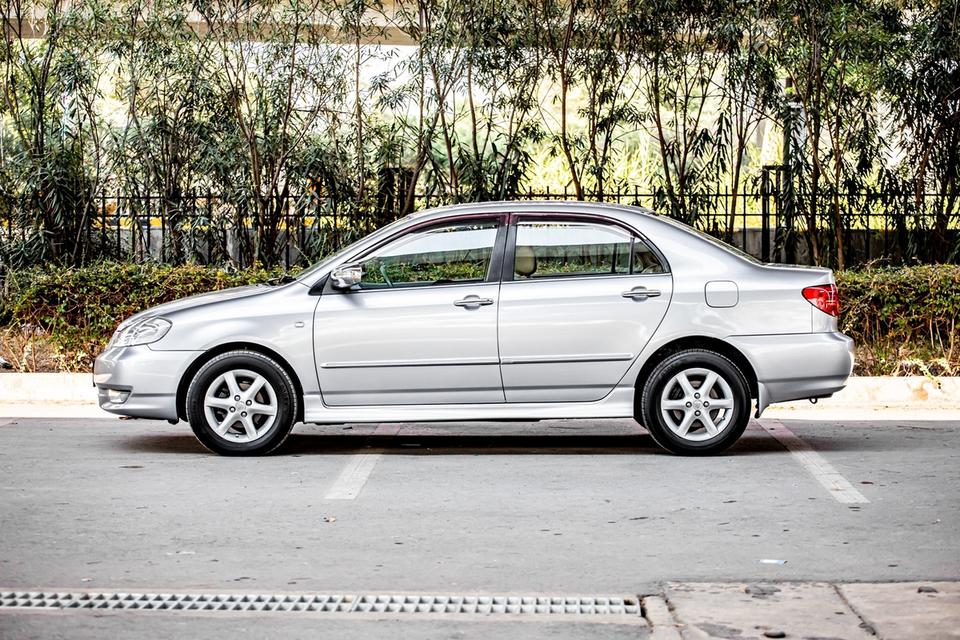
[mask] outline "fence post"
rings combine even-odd
[[[114,216],[116,224],[116,260],[122,260],[122,249],[121,226],[120,217],[122,196],[117,196],[115,202],[115,214]]]
[[[166,261],[167,227],[168,213],[166,209],[166,201],[162,196],[158,196],[158,214],[160,221],[160,260],[162,263]],[[151,234],[152,232],[152,220],[150,226]],[[171,232],[170,236],[175,236],[175,234]]]
[[[284,196],[285,225],[284,232],[284,257],[285,271],[289,270],[290,264],[290,227],[291,223],[290,202],[290,194],[286,193]]]
[[[761,180],[761,260],[764,262],[769,262],[770,254],[770,241],[769,237],[770,221],[770,213],[769,198],[770,194],[769,183],[769,169],[764,167],[762,171]]]
[[[151,245],[152,225],[151,214],[152,216],[151,197],[148,190],[146,198],[146,237],[145,241],[146,247],[146,254],[145,259],[150,261],[151,255]],[[142,231],[142,224],[141,229]]]
[[[788,98],[783,115],[783,140],[782,155],[783,187],[781,191],[781,196],[785,233],[785,257],[787,263],[796,263],[796,236],[794,228],[795,206],[794,178],[793,171],[795,162],[793,149],[796,125],[799,119],[801,109],[793,87],[792,80],[788,77],[785,81],[785,88]]]
[[[106,221],[106,197],[105,192],[101,192],[100,198],[101,202],[100,213],[99,217],[101,242],[100,255],[105,257],[107,250]]]

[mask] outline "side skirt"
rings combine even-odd
[[[325,406],[319,393],[306,395],[304,399],[304,422],[317,424],[379,422],[424,422],[433,421],[569,419],[588,418],[633,418],[634,389],[630,387],[618,387],[603,399],[593,402],[539,403],[440,404],[436,405],[405,405],[334,407]]]

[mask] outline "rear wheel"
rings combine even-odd
[[[739,368],[730,360],[714,351],[691,349],[672,354],[653,369],[642,390],[639,419],[660,446],[674,453],[689,455],[709,455],[721,452],[733,444],[742,434],[749,420],[751,401],[748,383]]]
[[[296,417],[298,400],[295,386],[289,375],[276,361],[260,353],[246,350],[236,350],[216,356],[202,366],[192,379],[186,395],[187,418],[196,436],[210,450],[223,455],[263,455],[279,447],[290,433]]]

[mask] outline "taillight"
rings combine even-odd
[[[819,285],[804,288],[802,292],[804,298],[820,310],[831,316],[838,317],[840,311],[838,291],[837,287],[833,283],[828,285]]]

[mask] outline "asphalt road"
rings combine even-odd
[[[299,427],[278,456],[236,460],[208,454],[186,426],[144,421],[0,418],[0,588],[354,593],[642,595],[659,592],[663,582],[955,580],[960,574],[960,425],[952,420],[765,420],[752,424],[738,445],[723,457],[696,459],[664,455],[641,429],[629,421],[557,421],[534,423]],[[385,624],[398,625],[405,637],[517,637],[520,624],[526,637],[577,637],[640,637],[631,625],[424,621],[396,623],[328,620],[323,628],[338,637],[384,637]],[[132,636],[146,614],[93,618],[80,615],[1,614],[0,636],[95,637],[104,633]],[[284,623],[288,635],[317,629],[309,621],[254,618],[218,622],[153,614],[152,633],[174,635],[187,624],[193,637],[260,636]],[[797,436],[790,451],[772,435],[781,425]]]

